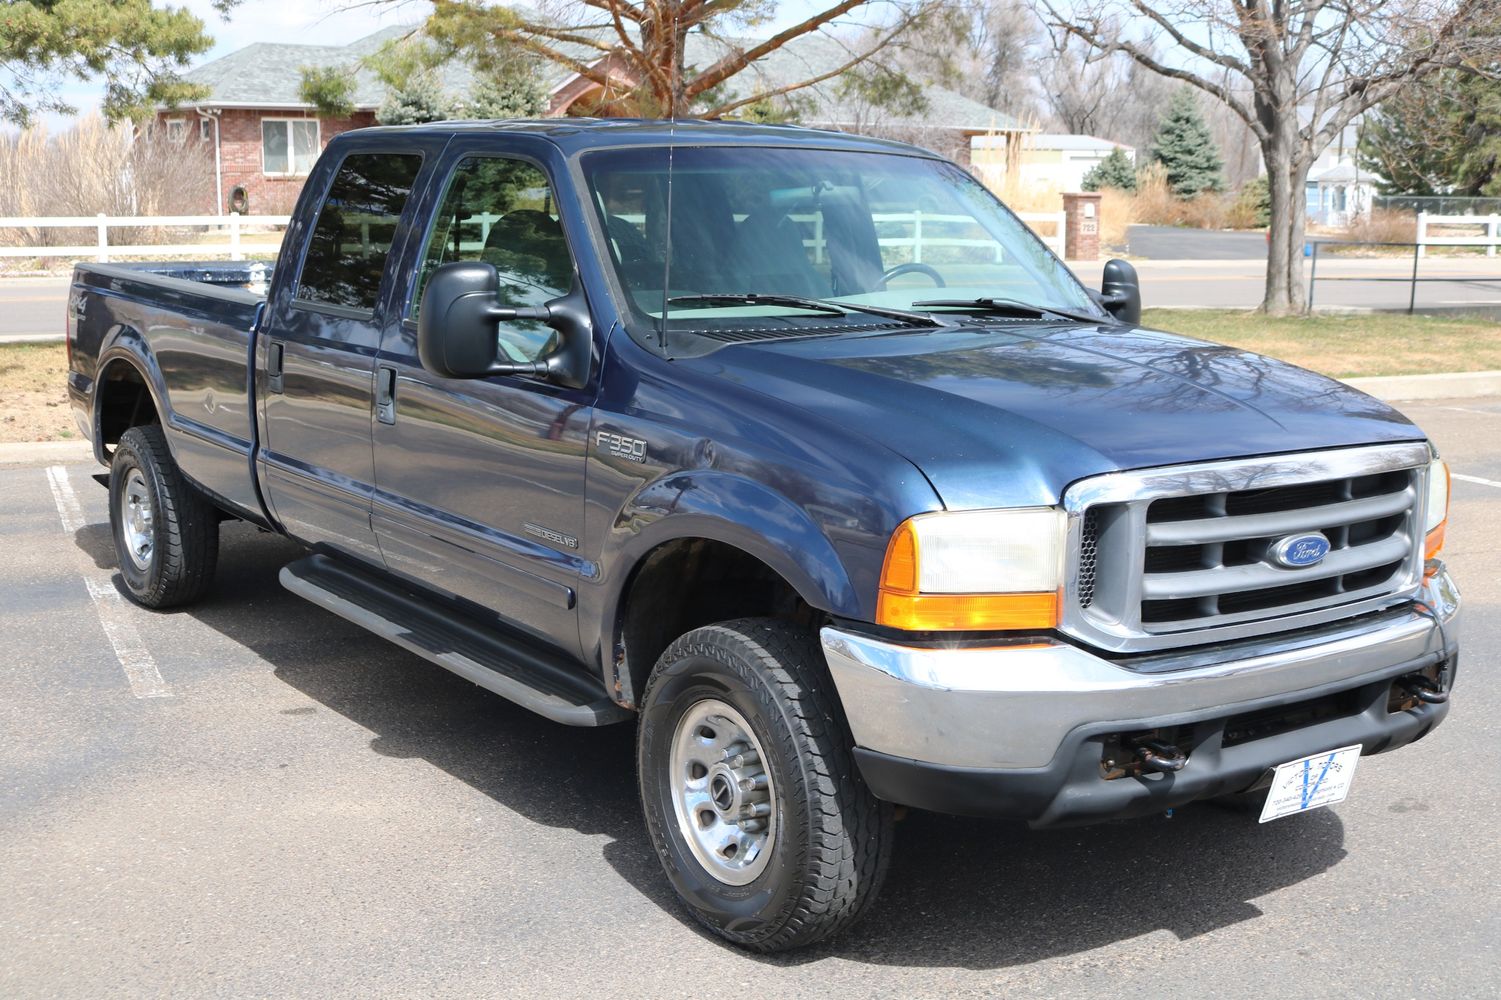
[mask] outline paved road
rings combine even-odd
[[[0,338],[19,336],[55,335],[63,333],[68,283],[65,279],[42,278],[0,279]]]
[[[1209,259],[1143,260],[1136,263],[1143,283],[1143,301],[1149,306],[1252,308],[1260,303],[1264,288],[1264,257],[1258,260],[1221,260]],[[1455,283],[1424,283],[1417,294],[1420,308],[1444,311],[1474,309],[1501,312],[1501,262],[1501,258],[1458,260],[1431,259],[1423,263],[1423,275],[1466,278]],[[67,284],[63,279],[0,280],[0,344],[15,337],[62,333]],[[1327,307],[1405,309],[1408,303],[1408,285],[1393,281],[1321,282],[1316,291],[1316,303]],[[1410,263],[1397,260],[1321,260],[1318,273],[1332,276],[1374,278],[1404,278],[1410,274]],[[1099,286],[1100,264],[1074,264],[1081,279],[1093,286]]]
[[[1133,225],[1127,228],[1128,253],[1137,258],[1159,260],[1266,260],[1265,233],[1232,232],[1163,226]]]
[[[216,590],[202,606],[174,614],[150,614],[118,598],[101,491],[84,465],[51,474],[44,468],[1,469],[0,572],[0,851],[0,995],[571,996],[913,996],[1478,997],[1501,993],[1501,772],[1492,764],[1501,734],[1501,578],[1501,487],[1457,480],[1449,549],[1468,600],[1462,687],[1449,723],[1418,746],[1363,762],[1346,804],[1261,827],[1250,817],[1209,807],[1103,827],[1047,832],[914,813],[901,825],[893,874],[878,911],[846,937],[790,958],[762,959],[724,947],[692,927],[669,894],[642,831],[633,783],[631,728],[575,731],[544,722],[281,591],[275,572],[296,553],[279,538],[228,525]],[[1501,484],[1501,400],[1413,406],[1461,473]]]
[[[1252,308],[1260,304],[1265,289],[1263,260],[1146,260],[1135,263],[1142,282],[1143,302],[1149,307]],[[1362,280],[1319,281],[1314,295],[1319,308],[1405,310],[1408,306],[1411,263],[1398,260],[1322,260],[1318,270],[1320,276]],[[1421,312],[1501,312],[1501,258],[1425,259],[1419,276],[1451,278],[1455,281],[1426,281],[1419,284],[1416,304]],[[1073,264],[1076,273],[1088,285],[1099,286],[1100,264]]]

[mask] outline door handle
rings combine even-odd
[[[379,422],[387,424],[395,424],[396,415],[395,394],[397,373],[395,368],[383,365],[377,368],[376,416]]]
[[[266,367],[269,391],[275,393],[282,393],[284,389],[283,375],[284,363],[284,343],[273,340],[268,347]]]

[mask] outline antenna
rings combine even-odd
[[[659,348],[665,352],[667,348],[667,323],[669,313],[672,249],[673,205],[673,177],[676,121],[674,116],[669,123],[669,143],[667,149],[667,188],[665,200],[664,269],[663,276],[662,305],[658,328],[658,336]]]

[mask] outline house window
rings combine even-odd
[[[166,126],[168,140],[176,142],[184,142],[187,132],[185,120],[180,118],[167,119]]]
[[[267,119],[262,121],[263,172],[268,175],[305,176],[310,172],[318,156],[320,145],[319,122],[315,119]]]
[[[200,140],[206,142],[212,141],[213,135],[213,125],[211,119],[205,118],[199,118],[199,128]]]

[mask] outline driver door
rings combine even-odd
[[[438,266],[456,261],[482,261],[497,267],[501,298],[509,305],[538,305],[568,292],[575,270],[549,178],[541,165],[533,160],[476,153],[459,156],[441,184],[401,322],[388,330],[377,359],[377,417],[374,427],[375,486],[372,523],[388,569],[442,593],[467,601],[550,643],[577,653],[575,598],[580,572],[579,541],[583,529],[585,452],[592,394],[514,375],[455,381],[424,371],[417,356],[416,321],[426,280]],[[499,323],[498,359],[537,360],[556,344],[556,332],[539,322]]]

